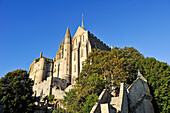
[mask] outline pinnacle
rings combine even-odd
[[[70,32],[69,27],[68,25],[67,30],[65,35],[70,35]]]

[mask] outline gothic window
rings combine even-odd
[[[83,39],[83,43],[84,41],[84,35],[82,35]]]
[[[81,49],[81,57],[83,57],[83,49]]]
[[[74,62],[76,59],[76,52],[74,52]]]
[[[76,65],[74,65],[74,72],[76,72]]]

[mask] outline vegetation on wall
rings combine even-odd
[[[0,80],[0,99],[4,105],[3,106],[3,112],[6,113],[33,113],[34,111],[34,102],[35,100],[33,96],[32,98],[33,90],[32,92],[33,81],[27,77],[29,77],[29,76],[25,70],[17,70],[10,72],[5,75],[5,77],[2,77]]]
[[[80,112],[78,113],[90,112],[91,109],[97,100],[99,95],[105,87],[108,87],[111,91],[111,86],[118,87],[119,87],[120,83],[120,82],[124,82],[126,84],[131,84],[136,78],[137,73],[138,69],[140,70],[143,75],[148,81],[148,83],[152,92],[151,93],[154,99],[153,98],[153,103],[155,110],[155,112],[161,112],[163,113],[168,112],[169,108],[169,100],[170,95],[169,90],[170,89],[168,85],[170,81],[169,78],[170,78],[169,73],[170,75],[170,66],[169,66],[165,63],[160,62],[156,60],[153,58],[146,58],[135,49],[132,47],[118,48],[116,47],[110,51],[103,51],[94,49],[89,55],[84,64],[82,71],[77,79],[76,83],[71,91],[66,93],[66,95],[62,101],[61,101],[66,108],[68,112]]]
[[[50,93],[48,96],[48,100],[51,102],[54,101],[54,95]]]

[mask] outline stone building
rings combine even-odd
[[[69,27],[67,27],[64,40],[60,43],[59,48],[56,54],[56,57],[52,59],[47,58],[42,56],[42,52],[39,56],[41,57],[36,59],[31,63],[29,71],[30,78],[35,81],[34,82],[33,91],[35,92],[36,96],[46,96],[50,93],[54,94],[57,98],[61,99],[65,89],[67,90],[72,87],[68,85],[70,85],[75,84],[75,80],[79,75],[82,69],[83,63],[92,49],[96,48],[97,49],[105,50],[109,51],[111,49],[91,33],[87,30],[84,29],[83,20],[82,18],[82,25],[81,27],[79,26],[74,36],[72,37],[70,33]]]
[[[150,94],[149,88],[147,82],[147,80],[142,76],[140,72],[138,72],[137,79],[130,85],[124,85],[124,83],[121,83],[120,85],[120,89],[119,94],[116,95],[118,96],[114,96],[106,89],[102,90],[104,91],[100,94],[98,101],[93,107],[90,113],[154,113],[154,111],[152,103],[152,97]]]
[[[34,82],[33,90],[35,96],[40,98],[36,101],[37,109],[36,113],[45,113],[44,109],[49,110],[47,109],[52,107],[48,103],[46,97],[50,94],[54,94],[57,103],[60,98],[61,100],[66,93],[70,90],[75,82],[75,80],[79,75],[83,67],[83,63],[93,48],[109,51],[114,47],[111,45],[111,49],[87,30],[84,29],[83,20],[82,22],[82,27],[79,26],[76,32],[72,38],[70,31],[68,26],[67,28],[64,40],[60,43],[58,51],[56,52],[56,56],[52,59],[47,58],[43,56],[41,51],[40,57],[36,59],[31,63],[29,71],[29,76]],[[137,78],[133,84],[124,86],[124,82],[120,84],[120,90],[118,95],[114,92],[110,92],[105,88],[100,95],[98,101],[93,107],[90,113],[129,113],[154,113],[153,107],[151,102],[152,98],[150,94],[149,88],[147,84],[147,81],[139,72]]]

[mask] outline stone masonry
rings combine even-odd
[[[31,64],[30,66],[29,73],[31,79],[34,80],[34,85],[33,87],[34,95],[39,96],[46,96],[50,94],[50,93],[54,94],[56,98],[62,98],[61,93],[63,96],[64,94],[64,90],[70,85],[74,84],[76,79],[79,75],[82,69],[83,63],[92,49],[96,48],[97,49],[105,50],[109,51],[110,49],[108,46],[98,39],[92,34],[89,31],[84,29],[83,21],[82,20],[82,25],[81,27],[79,26],[74,36],[72,38],[70,32],[69,27],[67,28],[65,36],[65,39],[61,42],[55,58],[51,59],[42,56],[42,51],[40,54],[40,58],[35,59]],[[57,96],[57,94],[60,94],[60,96]]]

